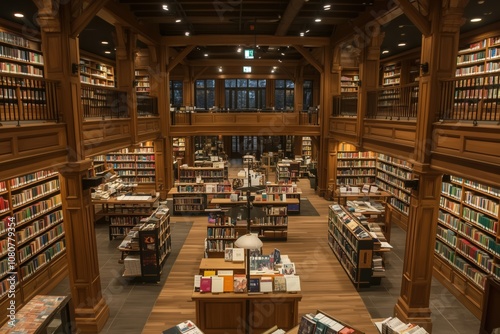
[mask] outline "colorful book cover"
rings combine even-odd
[[[260,279],[258,278],[250,278],[249,287],[249,292],[254,293],[260,293]]]
[[[286,292],[286,281],[284,276],[280,275],[276,275],[275,277],[274,275],[274,291],[277,292]]]
[[[234,275],[233,284],[233,288],[235,293],[243,293],[247,292],[247,285],[246,276],[242,274],[236,274]]]
[[[211,292],[211,276],[202,276],[200,282],[200,292]]]

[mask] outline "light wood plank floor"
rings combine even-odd
[[[291,260],[295,263],[297,271],[301,278],[301,285],[303,298],[299,305],[299,315],[315,311],[319,309],[370,334],[378,333],[362,300],[351,281],[337,260],[327,243],[327,215],[329,202],[317,196],[311,188],[308,179],[301,179],[298,185],[302,190],[302,196],[308,198],[321,216],[290,216],[287,242],[264,242],[263,253],[269,253],[275,248],[279,248],[282,254],[288,254]],[[203,216],[186,216],[182,217],[174,216],[171,221],[194,221],[193,226],[160,294],[143,330],[142,334],[157,334],[170,327],[186,319],[195,320],[195,304],[190,300],[193,288],[193,277],[198,271],[198,266],[203,256],[203,247],[206,230],[207,217]]]

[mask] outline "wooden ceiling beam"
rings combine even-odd
[[[323,73],[325,71],[324,70],[323,66],[319,63],[318,62],[310,52],[303,47],[299,45],[291,45],[314,67],[319,73]]]
[[[404,13],[408,18],[420,31],[424,36],[429,36],[431,33],[431,22],[414,7],[414,3],[411,3],[407,0],[396,0],[396,1],[402,9]]]
[[[85,28],[96,15],[106,4],[110,0],[87,0],[87,5],[77,17],[74,17],[71,23],[71,37],[76,38]]]
[[[303,37],[263,35],[203,35],[201,36],[173,36],[163,37],[163,42],[168,46],[202,45],[206,46],[249,45],[278,46],[285,46],[294,44],[309,47],[320,47],[330,45],[330,39],[326,37]]]
[[[279,62],[277,59],[252,59],[254,60],[246,59],[205,59],[203,60],[197,60],[187,61],[187,65],[195,67],[202,66],[225,66],[252,66],[256,67],[265,66],[278,66],[276,67],[285,66],[295,66],[299,65],[300,61],[299,60],[295,60]]]
[[[195,45],[188,45],[178,54],[177,54],[175,58],[171,60],[167,66],[167,73],[168,73],[176,66],[182,61],[183,61],[186,56],[197,46]]]
[[[290,0],[277,28],[275,34],[277,36],[285,36],[300,10],[304,4],[306,0]]]
[[[161,39],[158,27],[156,26],[145,23],[139,23],[132,12],[126,6],[113,1],[108,1],[104,7],[99,11],[97,15],[114,26],[116,22],[129,27],[131,30],[139,35],[137,38],[146,44],[158,45]]]

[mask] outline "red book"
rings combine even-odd
[[[211,292],[211,277],[209,276],[202,276],[200,282],[200,292]]]

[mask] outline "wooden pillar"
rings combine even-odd
[[[331,47],[323,47],[323,59],[322,63],[324,64],[323,70],[320,76],[320,99],[321,97],[319,115],[318,113],[319,123],[321,128],[320,133],[318,156],[318,166],[317,170],[318,182],[318,193],[320,196],[324,196],[328,188],[328,184],[329,154],[328,150],[329,144],[329,118],[331,114],[332,102],[332,83],[331,62],[332,52]]]
[[[82,189],[82,179],[87,173],[90,166],[90,160],[85,160],[85,152],[83,144],[83,116],[81,108],[81,88],[79,71],[73,71],[73,64],[79,64],[79,48],[78,37],[70,35],[72,18],[70,4],[62,5],[57,8],[52,8],[56,3],[51,1],[37,2],[43,6],[39,11],[39,21],[42,33],[42,44],[45,62],[45,77],[60,81],[60,96],[62,119],[65,123],[67,128],[68,158],[69,164],[61,169],[61,194],[63,201],[66,254],[68,260],[69,280],[75,312],[75,318],[78,329],[82,333],[98,333],[104,326],[109,316],[109,309],[101,293],[101,288],[94,226],[91,208],[90,190]]]
[[[341,90],[340,86],[341,76],[342,69],[340,61],[341,61],[341,48],[337,45],[336,45],[333,50],[332,57],[332,66],[331,70],[332,74],[332,95],[335,96],[341,95]]]
[[[294,113],[296,113],[300,115],[300,113],[303,109],[303,95],[304,75],[303,71],[304,67],[302,66],[297,66],[296,69],[295,73],[294,94]]]
[[[431,333],[432,327],[429,304],[432,279],[432,271],[437,220],[439,208],[441,181],[441,174],[430,169],[430,160],[433,143],[432,125],[439,111],[440,90],[439,79],[453,77],[458,49],[459,33],[464,8],[467,1],[429,2],[429,17],[421,19],[421,31],[431,31],[422,40],[421,63],[428,63],[429,67],[428,73],[422,73],[419,82],[419,97],[416,133],[416,145],[413,158],[414,171],[415,177],[418,181],[418,189],[412,191],[410,206],[401,292],[395,307],[395,314],[404,321],[418,324]]]
[[[85,189],[82,184],[82,180],[86,176],[91,163],[90,159],[73,163],[69,163],[59,171],[61,175],[61,195],[63,199],[64,225],[70,284],[73,303],[75,310],[75,320],[80,333],[98,333],[104,326],[109,316],[109,309],[102,295],[94,224],[90,188]]]

